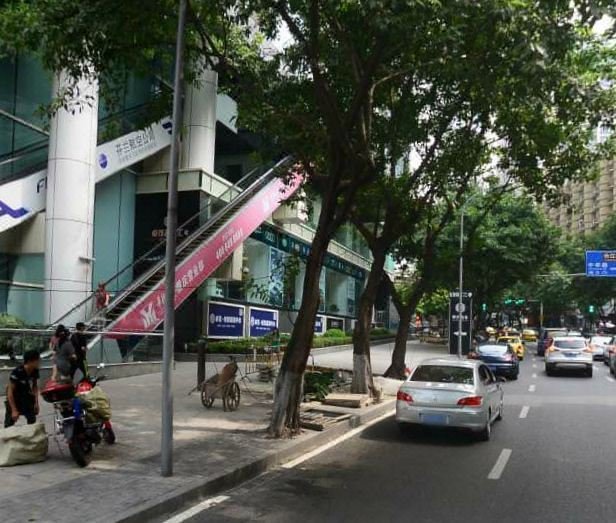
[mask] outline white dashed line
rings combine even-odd
[[[537,378],[537,374],[535,373],[533,373],[532,376],[532,378]]]
[[[520,413],[519,418],[524,419],[527,417],[530,407],[528,406],[523,406]]]
[[[494,466],[488,475],[488,479],[493,480],[499,480],[505,468],[512,453],[512,449],[503,449],[500,454]]]
[[[229,499],[229,496],[219,495],[208,499],[194,506],[189,509],[174,516],[167,520],[163,523],[181,523],[204,511]]]
[[[608,382],[612,382],[616,381],[616,380],[613,380],[615,379],[609,376],[606,376],[606,380],[610,381]]]
[[[533,368],[537,368],[537,364],[534,364],[533,362],[532,367]]]
[[[529,392],[535,392],[536,389],[536,385],[532,384],[534,385],[530,385],[528,389]]]

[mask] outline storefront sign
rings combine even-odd
[[[315,319],[314,333],[317,334],[323,334],[324,332],[324,317],[320,315],[317,315]]]
[[[273,179],[239,210],[223,227],[219,229],[202,245],[180,263],[176,270],[175,297],[175,308],[185,301],[245,240],[265,220],[288,198],[297,190],[303,179],[298,175],[291,179],[287,186],[280,178]],[[152,331],[164,320],[164,284],[162,280],[154,289],[135,303],[131,309],[109,327],[117,331]]]
[[[97,163],[96,168],[96,183],[121,170],[144,159],[170,145],[171,141],[170,127],[171,123],[168,117],[145,129],[129,133],[124,136],[98,146],[96,150]],[[47,185],[47,170],[42,170],[0,186],[0,233],[13,227],[37,214],[45,209]]]
[[[210,338],[239,338],[244,336],[244,306],[215,302],[208,302],[207,321],[207,336]]]
[[[278,328],[278,311],[275,310],[265,309],[254,307],[249,307],[249,337],[259,337],[267,335],[271,333],[273,329]]]

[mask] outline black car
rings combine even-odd
[[[473,359],[478,359],[484,362],[491,370],[494,374],[516,380],[519,374],[519,361],[511,346],[505,343],[498,344],[496,343],[486,343],[477,347],[475,351],[468,356]]]
[[[581,332],[579,330],[563,328],[542,328],[537,341],[537,356],[544,356],[547,348],[555,337],[582,336]]]

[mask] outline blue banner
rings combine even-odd
[[[315,321],[314,332],[317,334],[322,334],[324,331],[324,317],[319,315],[317,315]]]
[[[586,251],[586,275],[590,277],[616,277],[616,251]]]
[[[208,302],[208,312],[207,335],[211,338],[237,338],[244,337],[244,307],[240,305],[234,305],[215,302]]]
[[[278,328],[278,312],[274,310],[269,310],[251,307],[249,314],[249,337],[260,337],[271,333],[273,329]]]

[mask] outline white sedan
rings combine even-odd
[[[487,365],[480,361],[454,358],[426,359],[414,370],[398,391],[396,406],[396,420],[403,432],[412,426],[435,426],[467,429],[476,433],[484,441],[490,440],[493,421],[503,418],[503,392],[501,384],[503,380],[496,378]]]

